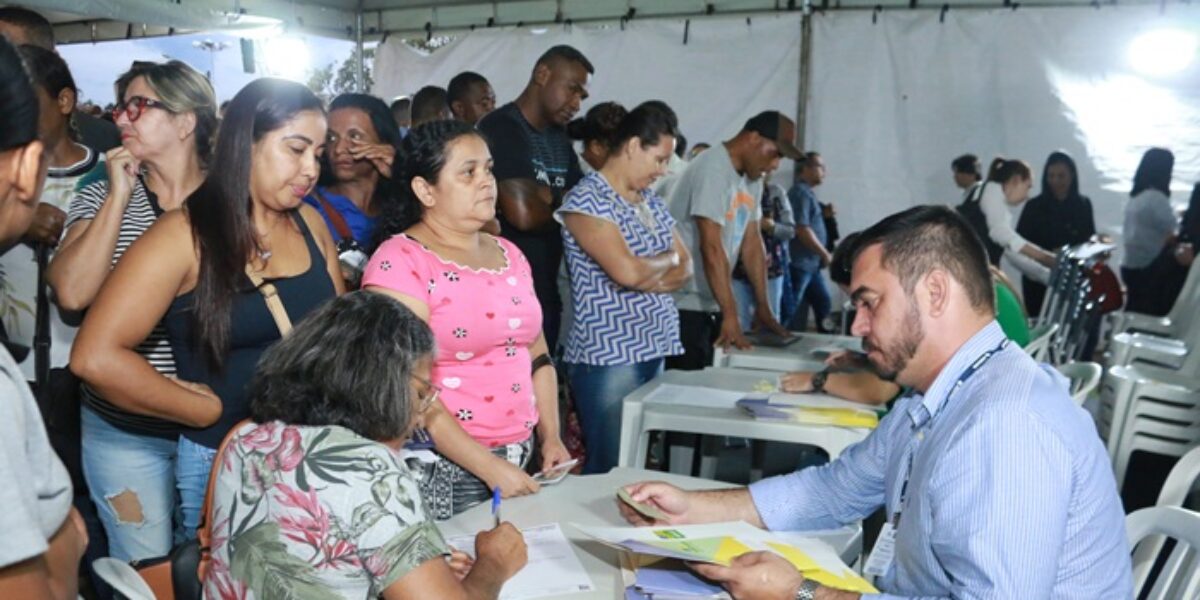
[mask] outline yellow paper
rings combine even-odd
[[[785,558],[790,563],[797,568],[806,579],[811,579],[831,588],[862,593],[879,593],[871,584],[851,570],[847,570],[840,576],[822,569],[804,552],[790,545],[774,542],[768,542],[768,546]]]
[[[827,425],[855,428],[875,428],[880,420],[875,412],[850,409],[838,408],[797,407],[789,411],[791,415],[791,420],[797,423]]]

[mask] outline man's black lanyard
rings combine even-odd
[[[995,355],[1006,348],[1010,340],[1004,339],[999,345],[983,354],[972,363],[959,377],[948,393],[935,414],[931,415],[929,422],[942,412],[958,390]],[[897,509],[893,516],[892,522],[894,527],[898,529],[901,515],[907,502],[908,485],[911,477],[917,444],[910,442],[908,453],[907,468],[905,478],[902,483],[900,497]],[[923,432],[919,431],[914,435],[919,439],[923,437]]]

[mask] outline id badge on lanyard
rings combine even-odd
[[[864,573],[877,577],[883,577],[890,569],[895,559],[896,549],[896,532],[907,501],[908,486],[918,445],[914,443],[908,455],[907,472],[901,487],[901,495],[896,513],[882,527],[873,549],[864,566]],[[1008,343],[1007,338],[995,348],[980,356],[959,378],[942,404],[942,408],[959,388],[993,356],[1006,347]],[[924,439],[924,429],[914,434],[918,443]]]

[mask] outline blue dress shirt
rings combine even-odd
[[[875,584],[886,594],[864,598],[985,598],[1126,599],[1132,596],[1131,564],[1122,509],[1109,459],[1090,417],[1069,398],[1064,379],[1050,367],[1036,363],[1013,343],[998,351],[959,386],[955,386],[978,359],[1005,340],[1000,327],[994,321],[974,335],[952,357],[926,393],[903,397],[867,439],[847,449],[834,463],[760,481],[749,487],[755,506],[769,530],[823,529],[858,521],[885,504],[890,522],[902,510],[896,534],[896,555],[891,567]],[[913,453],[905,505],[901,507],[901,492]]]

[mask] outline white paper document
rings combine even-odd
[[[642,400],[646,403],[669,404],[715,408],[734,408],[738,400],[751,394],[747,392],[726,390],[703,387],[672,384],[665,383],[660,385]]]
[[[499,600],[522,600],[594,590],[594,585],[558,524],[552,523],[522,530],[527,547],[528,562],[524,568],[504,584]],[[447,538],[447,544],[458,550],[474,556],[474,534]]]

